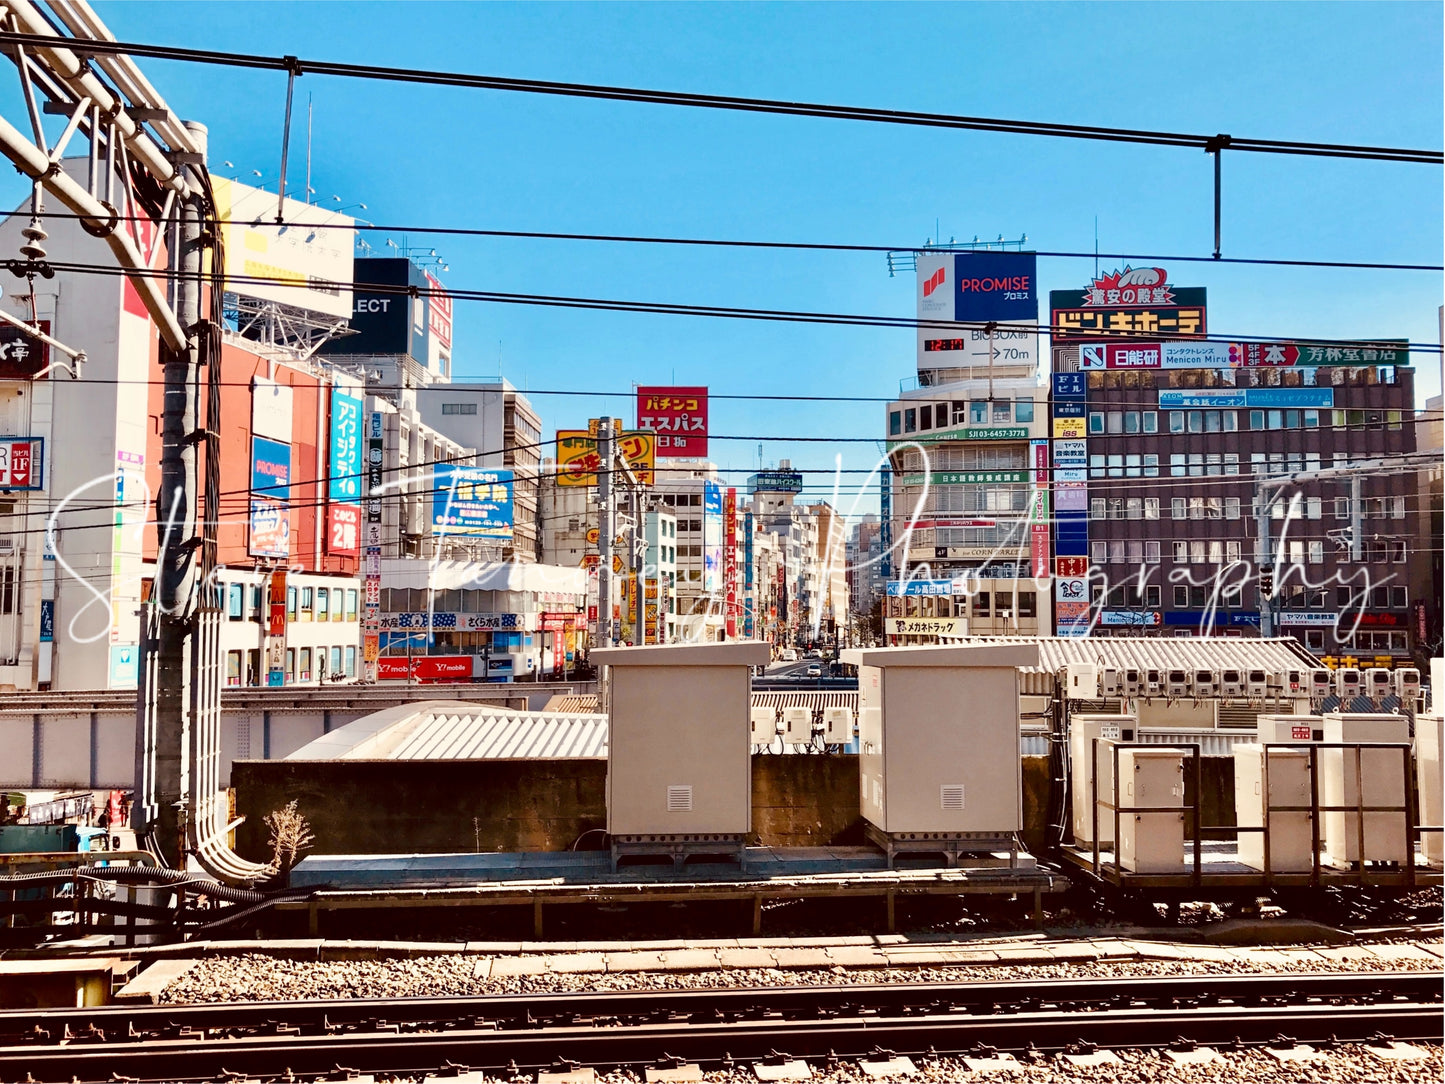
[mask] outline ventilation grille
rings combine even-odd
[[[962,811],[965,807],[965,788],[963,784],[945,784],[940,786],[940,809],[947,811]]]
[[[693,812],[693,787],[689,785],[669,785],[666,790],[666,810],[670,813]]]

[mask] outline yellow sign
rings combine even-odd
[[[625,567],[624,562],[621,556],[614,555],[613,557],[612,564],[613,572],[617,574],[621,574]]]
[[[1053,421],[1053,439],[1087,439],[1087,418],[1073,417],[1059,418],[1055,417]]]
[[[562,486],[595,486],[601,462],[595,437],[587,432],[575,430],[558,430],[557,435],[557,485]],[[654,480],[656,437],[652,431],[624,431],[618,437],[618,449],[641,485],[652,485]]]

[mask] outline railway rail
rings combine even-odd
[[[230,1075],[325,1074],[345,1065],[365,1073],[421,1073],[459,1066],[492,1071],[654,1065],[682,1061],[713,1066],[792,1058],[863,1058],[881,1051],[905,1055],[1098,1048],[1161,1049],[1182,1043],[1204,1045],[1357,1042],[1385,1036],[1401,1041],[1439,1042],[1445,1027],[1445,998],[1439,973],[1288,974],[1270,975],[905,984],[510,995],[476,997],[201,1004],[0,1012],[0,1079],[40,1081],[211,1080]]]

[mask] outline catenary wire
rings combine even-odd
[[[462,289],[437,290],[427,287],[364,283],[366,292],[409,297],[444,297],[457,301],[649,314],[754,320],[770,322],[911,329],[958,330],[957,321],[921,320],[917,318],[636,301],[557,295],[526,294]],[[1441,344],[1379,339],[1338,340],[1311,336],[1261,336],[1213,332],[1187,337],[1110,329],[1107,335],[1093,336],[1101,342],[1132,339],[1149,344],[1160,340],[1197,342],[1291,344],[1325,348],[1406,350],[1415,353],[1442,353]],[[147,273],[98,264],[50,262],[54,270],[122,277],[178,278],[180,273],[161,269]],[[1072,335],[1075,341],[1087,343],[1090,338],[1055,329],[1051,324],[1000,322],[992,324],[994,331],[1041,335],[1055,339]],[[228,275],[227,282],[304,289],[313,289],[319,280],[303,282],[271,276]],[[351,284],[329,283],[339,289],[355,289]]]
[[[503,77],[449,71],[381,66],[182,47],[0,32],[0,42],[45,49],[66,48],[88,53],[126,54],[174,61],[360,79],[759,113],[1128,143],[1175,146],[1212,151],[1221,146],[1233,151],[1406,162],[1445,165],[1445,154],[1432,150],[1196,134],[1016,120],[614,86]]]
[[[379,224],[368,222],[317,222],[287,219],[216,219],[218,225],[281,227],[286,226],[316,230],[338,229],[368,232],[507,239],[520,239],[796,251],[880,253],[913,251],[918,254],[965,254],[971,250],[938,246],[886,245],[851,243],[805,242],[525,230],[451,226]],[[1395,271],[1443,271],[1445,265],[1432,264],[1338,260],[1142,254],[1028,249],[1026,253],[1047,258],[1128,261],[1155,263],[1195,263]],[[90,221],[89,217],[75,212],[45,211],[46,218]],[[116,222],[155,221],[147,215],[118,216]],[[312,205],[316,210],[337,214],[319,205]]]

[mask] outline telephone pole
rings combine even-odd
[[[186,122],[185,127],[197,147],[197,160],[185,164],[188,192],[180,204],[180,245],[173,259],[177,270],[175,312],[187,340],[178,350],[162,344],[164,378],[160,485],[157,497],[159,633],[155,675],[154,816],[150,834],[162,857],[176,869],[184,866],[185,813],[183,806],[189,787],[193,655],[198,646],[196,560],[200,539],[197,526],[199,428],[197,406],[200,365],[200,314],[203,250],[206,244],[204,190],[201,176],[208,132],[201,124]]]
[[[598,465],[598,498],[600,506],[599,526],[598,603],[598,630],[600,647],[614,647],[611,607],[612,546],[615,532],[612,485],[613,455],[613,438],[611,419],[602,419],[599,424],[597,437]]]

